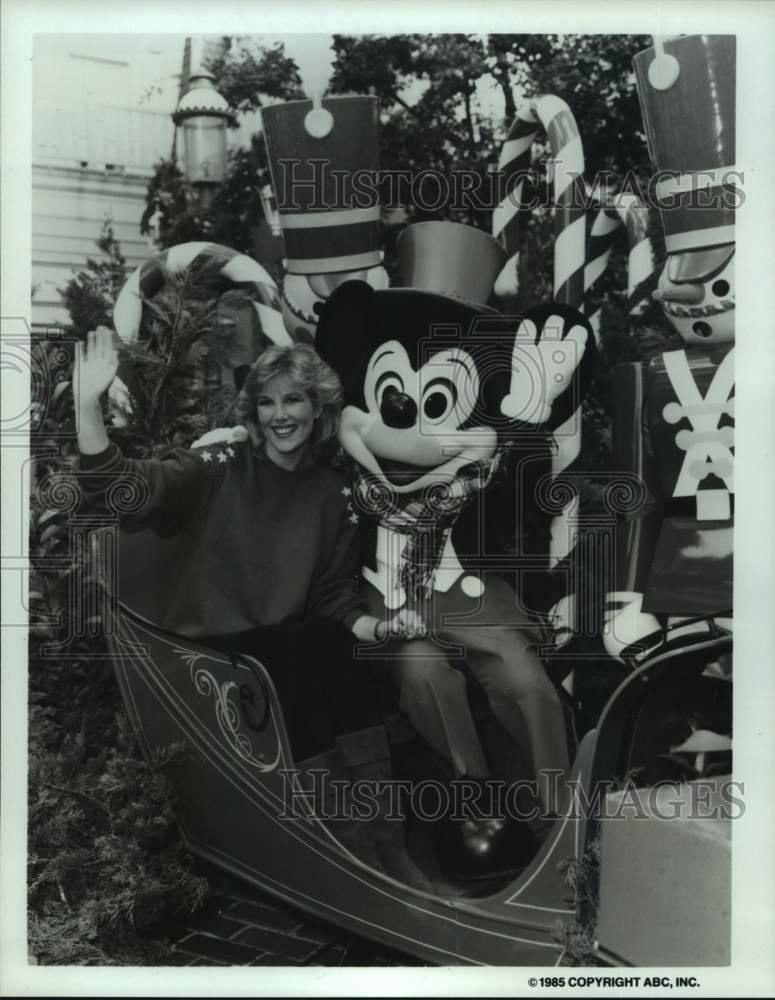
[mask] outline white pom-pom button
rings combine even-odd
[[[648,76],[649,82],[654,89],[660,91],[666,90],[673,86],[677,80],[680,73],[680,64],[674,56],[663,52],[652,61],[648,68]]]
[[[480,578],[472,576],[465,576],[461,583],[461,589],[466,596],[472,598],[477,598],[481,597],[485,589],[484,583]]]
[[[304,120],[304,127],[308,134],[314,138],[322,139],[330,133],[333,127],[334,121],[332,114],[323,107],[316,107],[307,113]]]

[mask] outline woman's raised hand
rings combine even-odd
[[[95,403],[109,386],[116,375],[118,367],[118,356],[114,343],[112,331],[108,327],[101,326],[88,333],[85,341],[76,345],[76,352],[73,388],[76,405],[82,407]]]

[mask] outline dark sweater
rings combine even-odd
[[[317,465],[289,472],[253,452],[249,442],[175,450],[161,460],[129,460],[113,445],[98,455],[81,455],[79,471],[82,493],[88,505],[103,511],[119,508],[119,524],[126,531],[151,528],[157,538],[174,540],[174,557],[163,558],[160,577],[148,582],[159,606],[155,620],[169,630],[190,637],[232,634],[263,626],[312,617],[337,618],[349,626],[367,610],[358,596],[356,577],[358,570],[357,520],[345,481],[335,470]],[[132,487],[137,499],[127,502],[127,490],[119,507],[120,483]],[[133,545],[122,545],[121,558],[132,560]],[[159,574],[158,556],[147,571]],[[148,546],[138,545],[133,550],[138,556]]]

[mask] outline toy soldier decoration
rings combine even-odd
[[[378,161],[378,100],[370,96],[348,96],[283,103],[262,109],[267,150],[286,251],[282,304],[287,328],[294,338],[312,340],[317,323],[317,309],[339,283],[352,278],[367,280],[375,288],[387,287],[387,274],[382,266],[380,208],[377,185]]]
[[[634,57],[635,69],[651,158],[660,176],[656,189],[668,256],[654,296],[687,347],[657,355],[647,366],[635,363],[618,367],[615,376],[614,454],[617,467],[640,476],[647,492],[646,504],[620,524],[617,539],[616,593],[609,594],[606,646],[617,657],[646,651],[660,639],[665,618],[722,614],[732,607],[733,447],[734,232],[735,180],[735,36],[687,36],[665,41],[662,53],[651,48]],[[661,73],[660,60],[672,60],[672,73]],[[694,623],[693,629],[708,629],[707,623]],[[671,632],[676,638],[686,629]]]

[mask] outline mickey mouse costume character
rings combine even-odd
[[[610,654],[619,659],[643,659],[664,638],[663,625],[673,626],[667,636],[671,642],[683,642],[709,632],[710,623],[695,618],[711,615],[731,626],[733,505],[734,493],[734,207],[737,200],[735,160],[735,36],[692,36],[666,40],[634,57],[639,96],[653,165],[665,175],[656,187],[668,256],[654,297],[687,347],[659,354],[647,364],[618,365],[614,372],[614,453],[616,467],[636,474],[646,487],[645,503],[618,525],[615,591],[609,593],[604,641]]]
[[[423,617],[431,637],[393,643],[391,673],[400,690],[400,706],[426,741],[449,762],[456,776],[482,781],[490,773],[468,705],[465,676],[455,664],[463,659],[484,689],[495,717],[519,744],[525,728],[546,813],[555,814],[562,809],[562,784],[568,772],[568,750],[561,702],[534,650],[542,637],[541,622],[519,603],[516,593],[492,568],[475,532],[473,545],[463,538],[464,513],[471,511],[480,529],[488,519],[485,490],[495,481],[508,435],[519,428],[536,431],[566,408],[593,364],[594,340],[590,326],[577,310],[557,305],[537,308],[520,323],[506,319],[485,304],[504,259],[504,251],[491,236],[470,227],[444,221],[411,225],[400,235],[397,246],[405,288],[375,290],[364,282],[348,282],[337,288],[320,311],[316,348],[342,379],[345,397],[339,439],[352,464],[353,504],[374,539],[362,570],[364,598],[371,612],[382,617],[408,607]],[[513,861],[517,838],[524,853],[526,833],[505,822],[458,823],[436,840],[442,866],[492,871]]]

